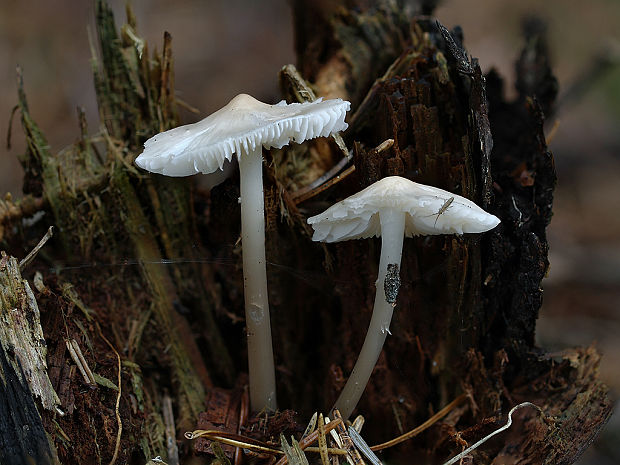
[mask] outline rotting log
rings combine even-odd
[[[474,452],[475,461],[489,463],[499,456],[520,463],[573,463],[607,420],[611,407],[606,388],[597,380],[598,355],[592,347],[551,355],[534,345],[535,324],[542,298],[541,281],[548,267],[545,229],[551,219],[555,172],[543,131],[544,115],[552,112],[556,84],[548,64],[542,29],[529,28],[527,44],[518,62],[517,98],[506,102],[500,77],[493,71],[486,76],[464,50],[459,31],[447,32],[430,19],[434,2],[365,1],[293,1],[299,71],[318,96],[349,97],[354,104],[344,139],[353,155],[346,174],[303,198],[295,195],[342,161],[342,148],[331,138],[265,153],[265,195],[269,293],[281,408],[298,410],[301,424],[314,410],[329,410],[355,361],[370,319],[379,248],[377,239],[327,245],[312,243],[305,218],[387,175],[400,175],[469,197],[503,220],[499,228],[480,237],[442,237],[406,239],[403,254],[400,290],[389,339],[357,411],[367,418],[363,433],[367,443],[383,442],[418,424],[464,391],[470,401],[423,435],[382,453],[392,462],[439,462],[489,432],[515,403],[529,400],[543,409],[547,422],[524,410],[510,433]],[[25,254],[52,223],[59,231],[24,274],[38,273],[34,291],[47,350],[47,375],[64,415],[46,408],[31,391],[9,349],[2,347],[1,409],[18,410],[33,425],[39,463],[75,463],[143,461],[166,455],[172,419],[179,437],[199,421],[255,434],[299,431],[290,412],[266,424],[261,418],[239,422],[246,359],[243,329],[243,289],[239,235],[238,174],[206,193],[196,189],[190,179],[171,179],[139,173],[132,163],[147,137],[178,124],[173,89],[171,38],[166,33],[162,55],[150,55],[129,9],[127,22],[118,33],[108,6],[99,0],[96,7],[98,31],[93,70],[101,118],[106,125],[90,136],[80,112],[78,142],[53,155],[28,109],[23,82],[19,81],[19,107],[28,148],[21,160],[25,170],[25,201],[0,204],[1,245],[15,255]],[[16,444],[14,426],[0,421],[0,444]],[[283,96],[292,101],[301,95],[283,81]],[[44,211],[25,227],[22,217]],[[181,446],[182,459],[192,453]],[[11,453],[24,454],[25,445]]]

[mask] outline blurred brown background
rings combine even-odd
[[[549,229],[551,271],[544,283],[545,298],[537,333],[539,344],[552,350],[594,343],[604,354],[601,370],[602,377],[617,393],[620,388],[620,67],[620,4],[617,0],[557,0],[541,1],[475,0],[464,2],[449,0],[441,2],[435,16],[448,27],[462,25],[466,47],[473,56],[478,57],[484,70],[496,67],[505,78],[509,95],[514,78],[513,65],[523,44],[521,24],[524,17],[537,15],[546,21],[554,71],[560,82],[560,103],[557,113],[548,121],[547,134],[557,125],[550,147],[554,154],[559,178],[553,220]],[[241,0],[177,1],[133,0],[139,31],[152,48],[161,48],[163,30],[172,33],[177,95],[201,111],[201,116],[182,111],[183,122],[192,122],[215,110],[241,91],[270,102],[279,100],[275,74],[283,64],[294,62],[290,5],[286,0],[245,1]],[[92,81],[87,27],[94,29],[94,7],[91,1],[0,0],[0,134],[6,135],[11,108],[16,104],[15,65],[22,66],[31,113],[44,131],[53,151],[73,142],[78,134],[76,106],[84,106],[91,132],[96,132],[99,124]],[[0,194],[20,195],[22,171],[15,157],[24,149],[18,118],[14,120],[12,150],[0,150]],[[603,465],[620,462],[620,415],[616,414],[596,446],[580,462]],[[594,78],[587,78],[596,68],[601,56],[615,63]],[[111,0],[118,22],[124,21],[124,1]]]

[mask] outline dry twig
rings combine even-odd
[[[419,426],[408,432],[391,440],[371,447],[371,451],[379,451],[391,447],[414,437],[431,426],[445,416],[457,406],[463,402],[466,398],[466,394],[462,394],[442,409]]]
[[[117,376],[118,390],[115,407],[115,413],[117,421],[118,428],[115,447],[113,456],[108,465],[114,465],[118,456],[123,426],[119,410],[120,401],[122,393],[121,378],[121,359],[119,354],[114,347],[110,342],[105,336],[102,331],[98,323],[97,322],[96,326],[99,333],[101,337],[109,347],[113,351],[117,358],[117,369],[118,371]]]
[[[39,251],[53,235],[53,226],[50,226],[46,233],[43,237],[39,242],[27,256],[19,262],[19,268],[22,272],[26,266],[33,260]]]
[[[506,424],[494,431],[477,442],[448,461],[442,465],[452,465],[466,456],[475,449],[492,437],[504,431],[509,428],[512,424],[512,414],[517,410],[526,407],[531,407],[536,409],[540,414],[543,411],[539,407],[532,403],[528,402],[524,402],[517,405],[510,410],[508,414],[508,420]]]

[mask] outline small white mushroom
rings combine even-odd
[[[306,220],[314,229],[313,241],[333,242],[381,236],[381,251],[374,306],[369,328],[358,359],[348,380],[335,405],[345,419],[349,417],[361,397],[382,349],[389,329],[400,281],[398,275],[402,252],[403,238],[421,235],[479,233],[493,229],[501,220],[486,212],[469,200],[441,189],[416,183],[402,177],[394,176],[384,178],[358,193],[335,204],[322,213]]]
[[[325,100],[319,99],[313,102],[287,104],[283,101],[274,105],[265,104],[246,94],[240,94],[231,100],[226,106],[199,122],[179,127],[156,135],[145,142],[143,153],[136,158],[135,163],[140,167],[149,171],[169,176],[186,176],[198,173],[210,173],[223,168],[224,160],[231,160],[233,153],[237,153],[240,175],[241,212],[245,309],[247,331],[250,395],[251,406],[255,410],[276,410],[276,388],[268,300],[264,240],[264,202],[262,172],[262,148],[281,148],[292,140],[298,143],[346,129],[345,116],[351,104],[340,99]]]

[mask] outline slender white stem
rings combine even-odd
[[[366,337],[354,368],[334,407],[338,409],[344,419],[348,418],[356,406],[363,393],[377,361],[388,333],[394,306],[387,301],[384,289],[384,282],[388,269],[388,265],[397,265],[400,269],[405,223],[405,213],[390,210],[380,211],[381,233],[382,243],[378,277],[376,283],[376,293],[372,317]]]
[[[247,153],[242,153],[238,155],[240,174],[241,216],[245,309],[248,351],[250,402],[252,409],[256,411],[264,409],[271,411],[276,410],[276,397],[275,376],[268,299],[265,253],[265,237],[264,200],[262,174],[262,146],[259,145],[256,149]]]

